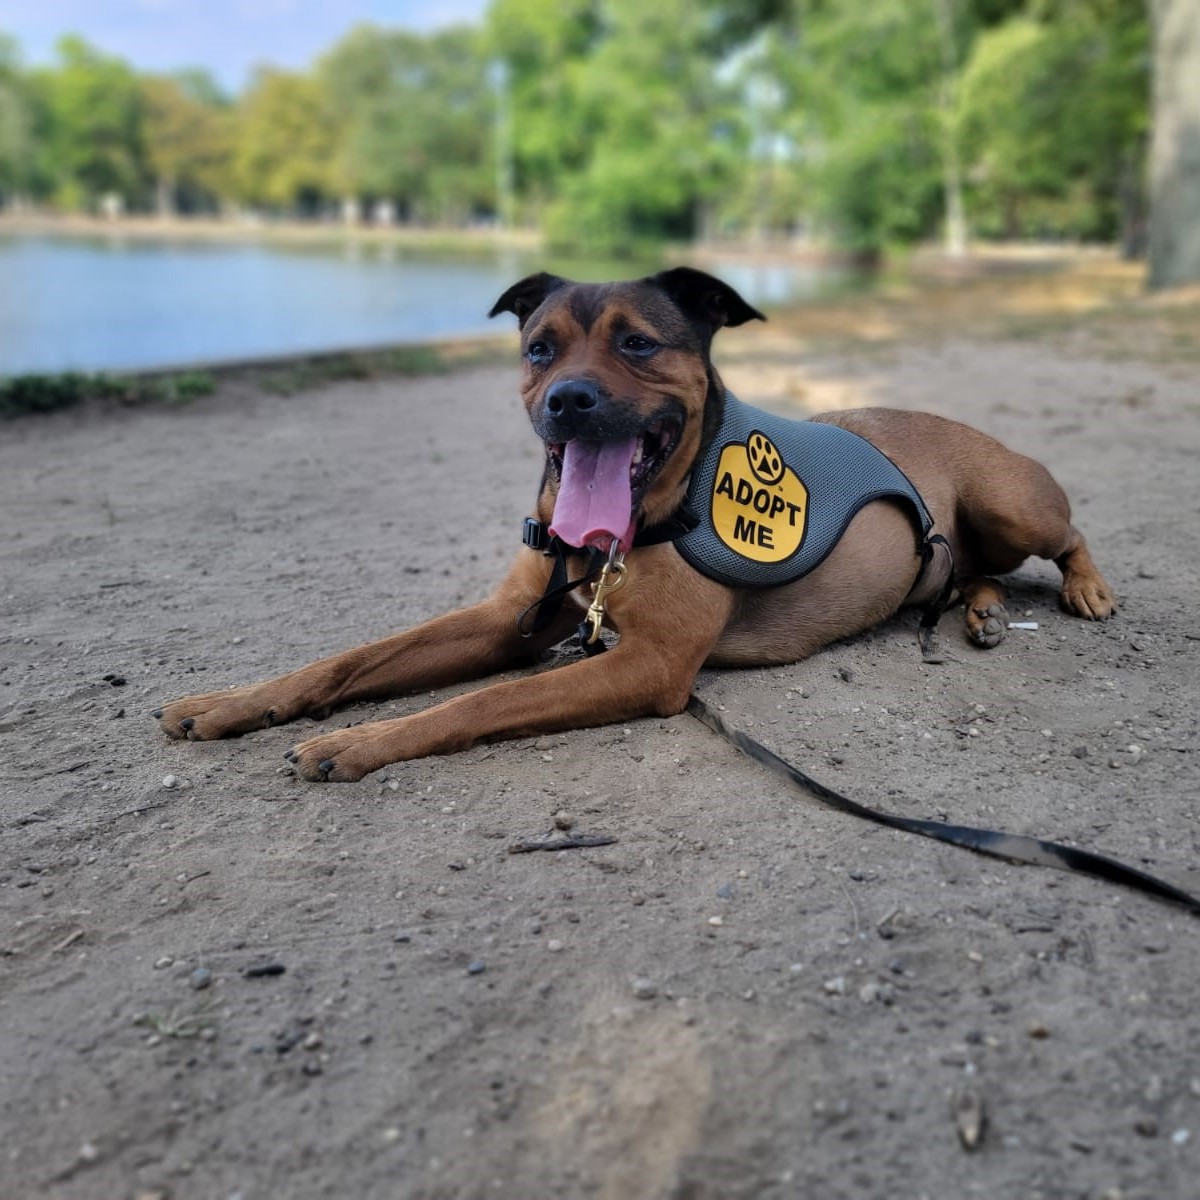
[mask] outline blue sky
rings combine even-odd
[[[167,71],[187,65],[208,68],[227,89],[240,90],[253,66],[263,62],[291,68],[306,67],[350,27],[363,21],[424,31],[453,24],[479,20],[487,0],[176,0],[0,0],[0,32],[15,37],[27,63],[42,64],[52,61],[54,43],[63,33],[76,32],[104,51],[119,56],[143,71]]]

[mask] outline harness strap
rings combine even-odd
[[[939,593],[923,610],[918,629],[918,639],[924,661],[932,663],[942,662],[942,657],[937,649],[935,639],[937,626],[941,616],[948,607],[956,586],[953,553],[948,540],[940,534],[932,534],[925,539],[920,548],[923,560],[922,573],[929,568],[938,546],[943,547],[949,562],[947,577]]]
[[[799,788],[805,789],[832,808],[885,826],[965,848],[996,858],[1083,873],[1182,905],[1200,917],[1200,899],[1143,871],[1103,855],[1031,836],[907,817],[873,809],[847,798],[779,757],[747,734],[729,727],[694,692],[689,698],[686,711],[740,751]]]
[[[585,574],[573,580],[567,580],[567,548],[560,538],[555,537],[546,542],[545,553],[554,558],[554,564],[545,590],[542,595],[519,614],[516,622],[519,635],[527,638],[546,629],[560,612],[567,596],[578,587],[595,579],[599,574],[605,560],[600,552],[591,550]],[[529,538],[531,525],[544,532],[541,524],[530,518],[525,521],[525,537]],[[525,544],[537,548],[530,541],[526,539]],[[527,621],[531,613],[535,614],[531,622]]]

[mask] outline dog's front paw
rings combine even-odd
[[[986,609],[968,607],[966,614],[966,624],[968,635],[974,643],[984,648],[992,648],[999,644],[1005,635],[1007,627],[1008,613],[1002,604],[990,604]]]
[[[285,712],[282,704],[261,685],[253,685],[224,691],[185,697],[165,705],[152,713],[167,735],[175,739],[210,740],[234,736],[275,725],[291,719],[291,714]]]
[[[312,782],[354,782],[393,760],[380,747],[378,737],[368,732],[370,726],[361,726],[322,735],[297,744],[285,756],[293,765],[300,776]]]

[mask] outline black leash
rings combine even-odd
[[[1143,871],[1103,855],[1030,836],[909,817],[876,810],[852,800],[794,767],[744,732],[731,728],[692,692],[686,708],[689,713],[744,754],[835,809],[884,826],[961,847],[1011,862],[1032,864],[1086,874],[1182,905],[1195,915],[1200,915],[1200,899]],[[531,517],[524,522],[523,543],[554,558],[555,562],[544,595],[522,612],[517,623],[523,637],[542,630],[555,618],[570,592],[600,576],[606,557],[598,551],[590,551],[584,575],[568,581],[566,559],[575,550],[549,534],[545,526]],[[927,606],[920,621],[919,640],[925,661],[939,661],[934,640],[937,622],[954,592],[955,578],[949,543],[940,535],[932,535],[922,543],[923,568],[928,568],[939,545],[950,559],[949,573],[937,597]],[[649,545],[674,539],[696,523],[695,515],[685,509],[678,516],[638,534],[634,545]],[[587,621],[580,624],[578,642],[589,656],[607,649],[601,638],[589,644]]]
[[[835,809],[895,829],[941,841],[1012,862],[1033,864],[1087,874],[1180,904],[1194,914],[1200,915],[1200,899],[1147,873],[1103,855],[1028,836],[907,817],[872,809],[844,796],[795,767],[740,730],[732,729],[692,692],[686,709],[689,713],[744,754]]]

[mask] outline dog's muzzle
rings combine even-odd
[[[595,381],[585,378],[566,378],[557,380],[550,385],[534,408],[532,418],[535,431],[542,440],[551,444],[565,443],[577,439],[589,441],[607,441],[636,435],[642,421],[636,413],[614,403],[610,395]]]

